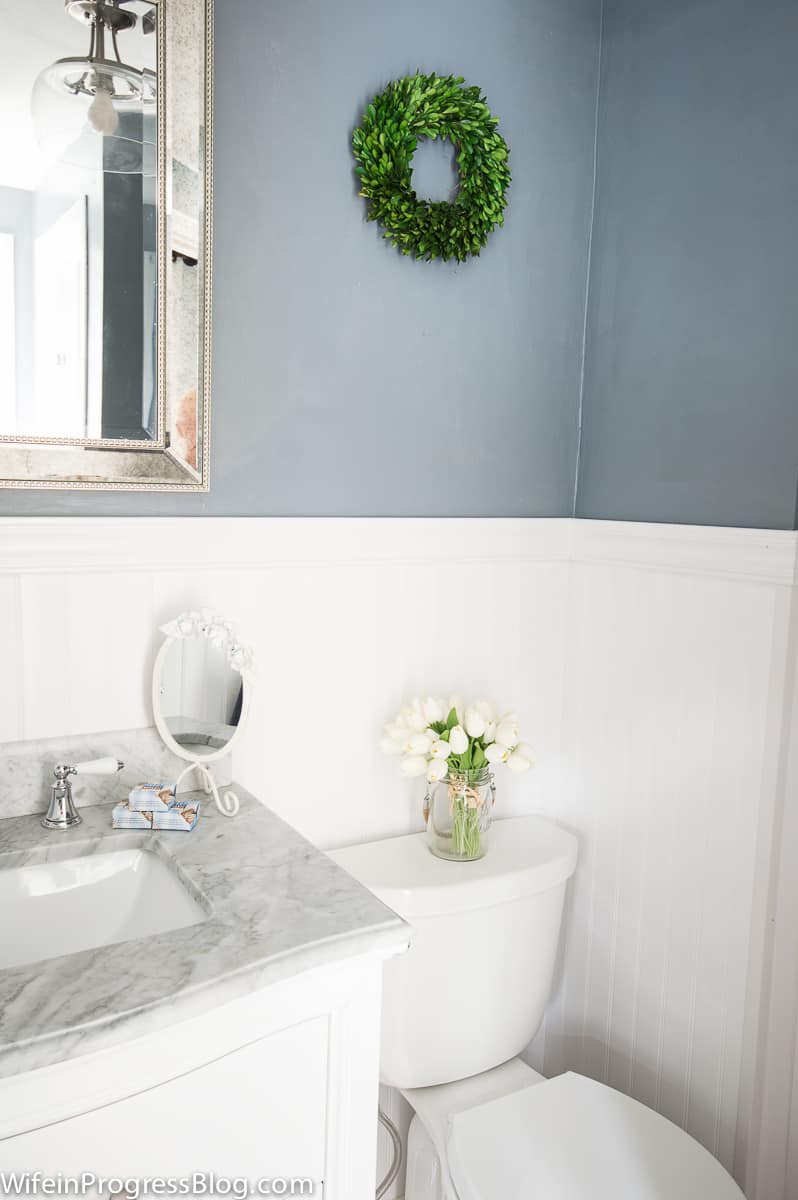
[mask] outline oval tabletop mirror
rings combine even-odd
[[[167,748],[189,764],[177,782],[194,768],[201,774],[206,791],[212,792],[218,807],[225,815],[234,815],[239,805],[234,792],[228,790],[221,796],[209,766],[231,752],[244,727],[249,707],[254,668],[252,652],[239,642],[233,625],[218,615],[204,611],[184,613],[160,629],[167,637],[158,652],[154,666],[152,691],[154,720],[159,733]]]

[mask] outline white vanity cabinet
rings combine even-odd
[[[373,1200],[375,1185],[379,1042],[382,954],[374,953],[308,971],[132,1041],[113,1044],[113,1031],[108,1031],[108,1047],[66,1062],[0,1080],[0,1170],[59,1176],[151,1177],[184,1178],[198,1172],[221,1179],[249,1179],[253,1195],[290,1195],[281,1180],[312,1180],[314,1191],[293,1192],[331,1200]],[[277,1180],[276,1189],[257,1192],[258,1180]]]

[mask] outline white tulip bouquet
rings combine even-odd
[[[451,699],[448,706],[439,700],[429,696],[425,701],[417,698],[400,710],[393,722],[386,725],[379,746],[385,753],[400,757],[400,771],[410,777],[425,775],[429,783],[440,781],[451,771],[461,773],[503,763],[516,772],[523,772],[533,765],[534,759],[531,749],[520,741],[518,719],[513,712],[497,716],[489,703],[481,701],[465,706],[456,698]]]
[[[453,858],[476,858],[480,852],[480,833],[484,820],[481,811],[484,796],[476,784],[488,777],[488,768],[504,763],[514,772],[523,772],[533,765],[534,758],[531,749],[520,740],[518,719],[513,712],[498,715],[487,701],[478,701],[464,706],[456,696],[446,703],[433,697],[417,698],[400,710],[395,719],[385,727],[379,746],[385,753],[399,757],[400,772],[409,777],[425,776],[429,784],[448,782],[449,808],[453,818],[452,827]]]

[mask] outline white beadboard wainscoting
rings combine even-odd
[[[643,1100],[688,1129],[733,1170],[751,1200],[781,1200],[798,1195],[798,1101],[790,1108],[798,1006],[796,966],[798,819],[785,800],[798,782],[795,748],[795,533],[560,520],[0,519],[0,624],[3,634],[0,741],[149,726],[149,673],[158,639],[153,629],[186,607],[211,606],[236,620],[258,656],[259,672],[250,728],[234,765],[238,779],[323,847],[420,829],[421,784],[398,778],[395,765],[374,750],[381,725],[405,697],[419,691],[466,690],[516,708],[540,764],[528,776],[499,778],[499,815],[538,810],[560,821],[579,835],[581,854],[568,908],[555,994],[529,1060],[548,1075],[569,1069],[585,1072]]]
[[[794,567],[794,536],[776,537],[772,556],[761,534],[731,538],[715,540],[719,531],[671,531],[666,539],[643,527],[626,530],[579,527],[575,536],[568,609],[560,785],[546,811],[580,835],[580,866],[572,888],[557,991],[529,1058],[545,1075],[577,1070],[629,1093],[692,1132],[761,1200],[798,1194],[769,1186],[755,1191],[756,1116],[763,1085],[754,1078],[761,1027],[768,903],[763,887],[771,875],[773,820],[779,807],[778,762],[785,703],[785,668]]]

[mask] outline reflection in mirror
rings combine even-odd
[[[1,0],[0,79],[0,238],[0,319],[6,340],[0,408],[0,434],[39,438],[155,440],[156,436],[156,102],[157,24],[153,5],[139,0],[123,5],[97,0]]]
[[[207,490],[209,457],[210,236],[212,87],[211,67],[212,0],[0,0],[0,486]]]
[[[160,682],[162,714],[169,731],[177,743],[199,757],[214,754],[228,744],[236,731],[240,719],[243,695],[242,676],[229,665],[227,650],[204,639],[174,641],[165,658]]]

